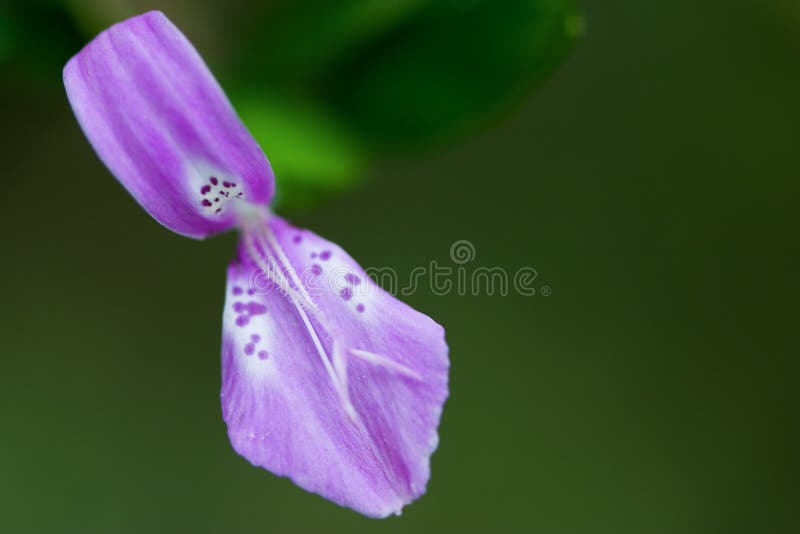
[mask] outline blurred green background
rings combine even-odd
[[[161,2],[54,0],[0,3],[0,65],[3,127],[0,160],[5,169],[0,205],[3,226],[0,325],[0,532],[395,532],[490,531],[561,533],[794,533],[800,531],[798,284],[800,84],[800,3],[796,0],[608,0],[575,6],[564,0],[462,1]],[[107,24],[152,7],[161,8],[195,42],[272,160],[280,178],[280,212],[344,246],[363,266],[391,266],[403,274],[434,259],[448,265],[451,242],[468,238],[478,253],[470,266],[535,267],[550,296],[435,296],[427,286],[403,299],[445,324],[451,351],[451,397],[445,408],[427,495],[395,518],[376,522],[342,509],[248,464],[230,449],[219,410],[219,352],[225,266],[234,252],[234,234],[199,243],[171,234],[149,218],[105,170],[80,132],[64,96],[59,73],[64,61]]]

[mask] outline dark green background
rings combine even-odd
[[[59,69],[43,72],[35,85],[3,70],[0,215],[3,223],[0,324],[0,532],[285,532],[289,531],[368,532],[517,531],[550,533],[771,533],[800,531],[798,471],[798,256],[800,92],[800,4],[794,1],[608,0],[582,4],[587,32],[555,75],[494,127],[411,156],[378,160],[363,183],[291,218],[337,242],[365,266],[392,266],[402,274],[433,259],[446,263],[451,242],[468,238],[478,250],[472,266],[535,267],[551,296],[435,296],[426,288],[404,299],[445,325],[451,350],[451,397],[445,408],[427,494],[394,519],[371,521],[298,489],[239,458],[228,445],[218,400],[220,325],[225,266],[234,252],[234,234],[199,243],[171,234],[149,218],[103,168],[78,129],[62,91]],[[195,21],[190,8],[172,19],[183,28]]]

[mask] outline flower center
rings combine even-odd
[[[221,179],[213,175],[200,187],[201,198],[200,203],[207,215],[216,215],[222,213],[227,202],[232,199],[243,200],[243,193],[239,184],[235,182]]]
[[[242,185],[241,179],[235,176],[230,175],[219,168],[203,161],[194,160],[187,163],[187,186],[201,214],[208,218],[218,217],[226,213],[230,208],[229,201],[234,200],[242,201],[246,200]]]

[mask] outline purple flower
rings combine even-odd
[[[300,486],[367,515],[381,517],[395,513],[424,492],[429,476],[429,459],[438,442],[437,428],[448,389],[448,350],[441,325],[381,291],[344,250],[309,231],[297,229],[267,209],[274,192],[274,177],[269,162],[240,120],[215,79],[185,36],[161,12],[148,12],[106,29],[65,65],[64,78],[68,98],[87,137],[107,167],[146,210],[164,226],[179,234],[200,239],[235,227],[242,233],[237,255],[228,268],[222,342],[222,412],[234,450],[254,464],[291,479]]]

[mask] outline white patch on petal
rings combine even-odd
[[[253,378],[262,379],[274,376],[276,372],[275,361],[276,356],[274,344],[269,343],[274,337],[274,322],[265,314],[251,320],[250,324],[242,329],[248,333],[243,346],[237,348],[237,355],[246,374]],[[257,342],[251,336],[261,336]],[[252,351],[248,350],[248,345],[253,345]]]
[[[244,285],[235,285],[229,288],[224,315],[224,322],[231,325],[234,343],[233,349],[236,363],[246,376],[259,380],[272,377],[276,374],[275,360],[278,356],[274,340],[275,324],[263,303],[252,295],[248,294],[249,290]]]
[[[245,200],[241,178],[229,174],[211,165],[201,161],[193,161],[188,164],[186,169],[187,183],[190,198],[196,203],[197,210],[208,218],[218,217],[227,213],[230,209],[228,202],[235,200]]]

